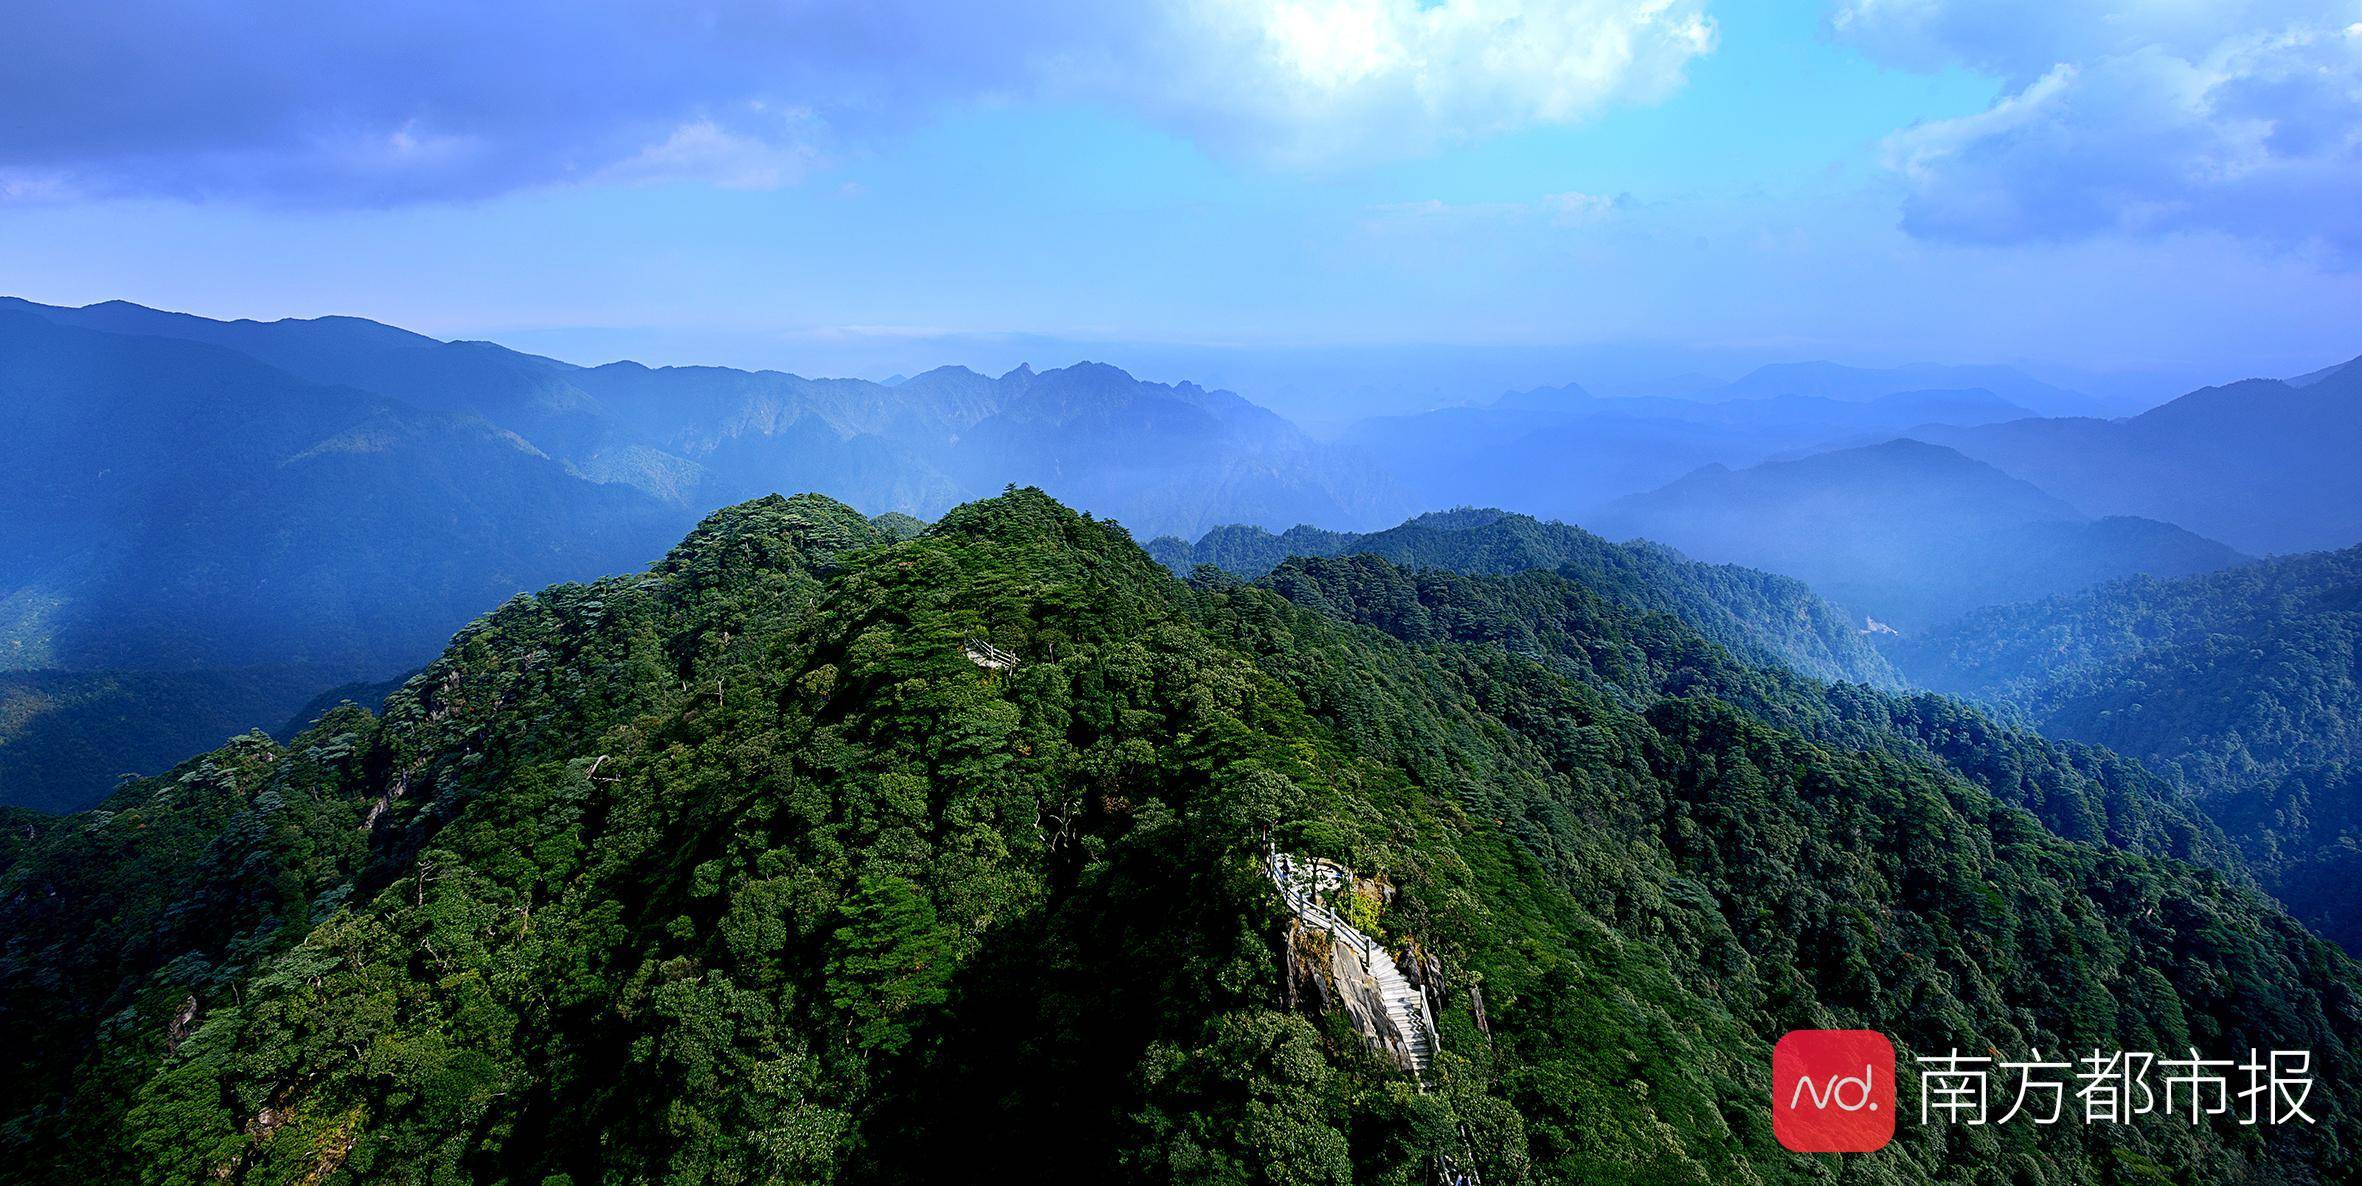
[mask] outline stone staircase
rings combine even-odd
[[[1424,1077],[1431,1069],[1438,1041],[1423,992],[1406,978],[1388,951],[1325,904],[1323,897],[1350,887],[1352,876],[1334,862],[1304,858],[1272,849],[1266,851],[1266,867],[1287,907],[1305,924],[1328,932],[1335,943],[1349,945],[1359,954],[1388,1023],[1415,1076]]]

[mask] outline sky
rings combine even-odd
[[[2011,362],[2096,394],[2149,402],[2208,381],[2297,373],[2362,353],[2362,0],[1557,0],[1043,0],[1004,4],[763,0],[266,5],[235,0],[15,1],[0,97],[0,291],[59,304],[119,298],[217,316],[363,315],[444,337],[482,337],[579,361],[699,362],[875,377],[956,362],[988,370],[1098,358],[1152,377],[1224,384],[1309,421],[1487,397],[1509,387],[1578,382],[1611,391],[1690,371],[1729,378],[1762,361]]]

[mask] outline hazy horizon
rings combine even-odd
[[[2093,369],[2049,359],[1917,356],[1900,353],[1816,353],[1795,343],[1693,348],[1650,342],[1541,345],[1406,342],[1278,345],[1064,338],[1025,333],[810,338],[773,334],[572,327],[429,333],[449,341],[484,341],[582,367],[630,361],[649,366],[704,366],[883,382],[954,366],[996,376],[1023,365],[1043,371],[1092,361],[1114,365],[1144,380],[1230,390],[1318,431],[1360,419],[1490,402],[1510,392],[1575,385],[1602,397],[1704,394],[1764,367],[1817,361],[1867,369],[1920,365],[1952,367],[2001,366],[2100,402],[2110,414],[2132,414],[2199,388],[2251,378],[2285,378],[2350,360],[2336,348],[2277,367],[2225,365]],[[178,307],[120,296],[70,303],[14,291],[3,295],[63,307],[118,301],[221,321],[360,317],[420,333],[420,327],[352,310],[245,313]]]

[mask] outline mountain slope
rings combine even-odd
[[[1573,526],[1495,510],[1467,509],[1424,515],[1388,530],[1366,534],[1338,533],[1300,525],[1279,536],[1253,527],[1231,526],[1212,531],[1192,545],[1170,538],[1151,541],[1148,550],[1178,574],[1205,563],[1249,577],[1261,576],[1292,556],[1376,555],[1401,566],[1488,575],[1542,570],[1562,574],[1637,611],[1670,614],[1708,639],[1757,662],[1782,665],[1814,677],[1892,687],[1901,682],[1884,660],[1839,613],[1793,579],[1735,567],[1699,564],[1647,543],[1616,544]]]
[[[2299,388],[2306,387],[2337,376],[2343,373],[2350,373],[2362,366],[2362,358],[2352,359],[2284,380],[2291,387]]]
[[[1264,586],[1182,586],[1118,531],[1024,491],[959,509],[899,544],[844,506],[773,498],[715,515],[652,572],[517,600],[468,630],[377,717],[341,708],[287,748],[245,740],[14,843],[0,881],[0,1028],[18,1073],[0,1079],[8,1180],[941,1180],[946,1155],[975,1180],[1208,1182],[1419,1181],[1448,1162],[1495,1182],[1819,1182],[1829,1167],[1779,1150],[1761,1102],[1770,1042],[1793,1026],[1873,1025],[1918,1050],[2304,1046],[2331,1085],[2357,1074],[2356,968],[2226,875],[2163,855],[2175,828],[2071,842],[2015,803],[2036,789],[2002,753],[1927,721],[1974,752],[1939,759],[1924,741],[1797,683],[1745,692],[1746,671],[1666,617],[1641,618],[1554,575],[1411,581],[1375,559],[1293,566]],[[1858,1182],[2112,1180],[2143,1172],[2220,1182],[2342,1181],[2361,1121],[2332,1090],[2315,1126],[1903,1127],[1890,1150],[1846,1167]],[[1298,948],[1257,858],[1265,839],[1369,877],[1359,919],[1432,987],[1443,1042],[1423,1092],[1293,976]],[[2173,809],[2020,736],[2013,742],[2073,790]],[[1548,622],[1548,649],[1516,655],[1499,631]],[[1372,628],[1414,610],[1453,627],[1443,636]],[[972,662],[988,642],[1015,665]]]
[[[0,802],[76,807],[95,801],[116,777],[250,727],[270,727],[326,687],[413,670],[461,624],[513,594],[560,579],[584,579],[645,564],[705,509],[784,487],[824,489],[874,510],[933,515],[1012,482],[1037,483],[1153,530],[1195,530],[1221,520],[1379,522],[1406,509],[1385,478],[1231,393],[1145,382],[1097,364],[990,378],[950,367],[893,386],[711,368],[580,367],[479,342],[445,342],[356,318],[224,322],[112,302],[71,310],[0,297],[0,670],[38,672],[47,693],[35,726],[0,737]],[[221,689],[219,698],[159,696],[164,687]]]
[[[1621,500],[1592,517],[1592,529],[1614,536],[1644,536],[1705,559],[1749,565],[1801,578],[1843,606],[1910,629],[1926,627],[1977,607],[2061,592],[2134,573],[2175,576],[2223,567],[2242,559],[2231,549],[2168,524],[2129,518],[2089,520],[2063,499],[1941,446],[1904,439],[1736,470],[1706,469],[1651,493]]]
[[[376,395],[313,385],[220,347],[59,327],[31,317],[0,315],[0,508],[0,624],[10,667],[191,669],[273,662],[380,672],[414,665],[458,624],[509,595],[559,578],[629,568],[659,550],[675,516],[630,490],[586,484],[512,435],[474,417],[423,412]]]
[[[48,306],[12,298],[0,298],[0,309],[13,309],[60,324],[124,335],[203,343],[232,350],[312,383],[363,390],[429,411],[473,413],[519,434],[554,456],[568,457],[598,443],[600,415],[594,400],[572,381],[572,365],[479,342],[446,342],[357,317],[223,321],[114,301],[78,308]]]
[[[8,669],[12,723],[0,732],[0,801],[74,809],[98,800],[124,771],[156,771],[182,755],[249,728],[274,726],[326,686],[414,669],[472,616],[508,597],[557,579],[630,569],[659,553],[684,516],[625,487],[589,484],[514,436],[473,415],[424,411],[372,393],[311,383],[217,344],[80,329],[0,309],[0,546],[0,668]]]
[[[217,745],[224,739],[289,720],[313,698],[315,691],[342,678],[336,669],[265,667],[167,671],[0,671],[0,796],[18,805],[59,812],[81,809],[105,796],[125,775],[165,770],[189,754]]]
[[[2176,581],[2133,580],[2063,598],[1978,612],[1926,638],[1895,641],[1896,660],[1923,684],[2020,711],[2051,734],[2102,744],[2138,758],[2176,782],[2237,841],[2271,888],[2308,924],[2351,948],[2362,948],[2362,905],[2350,890],[2362,869],[2362,646],[2362,549],[2279,559]]]

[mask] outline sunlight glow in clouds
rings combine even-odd
[[[1529,126],[1575,122],[1616,104],[1655,102],[1680,87],[1689,61],[1712,50],[1716,31],[1700,0],[1466,0],[1427,6],[1412,0],[1205,0],[1192,21],[1218,53],[1201,44],[1184,51],[1179,87],[1135,96],[1142,106],[1167,111],[1215,143],[1267,160],[1314,165],[1401,155]]]

